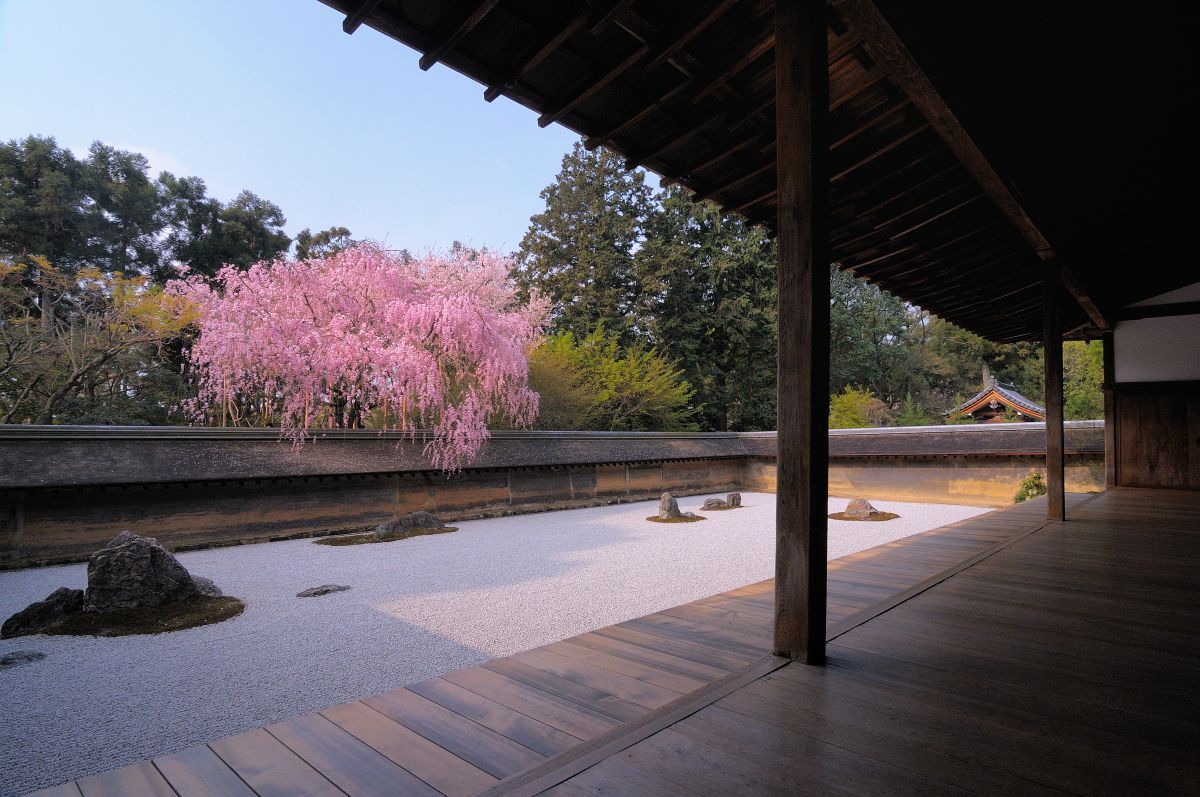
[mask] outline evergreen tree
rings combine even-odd
[[[527,290],[533,287],[553,300],[552,321],[554,329],[585,337],[603,323],[623,346],[632,344],[645,333],[636,315],[642,284],[635,267],[635,254],[642,241],[645,223],[651,209],[651,194],[642,171],[627,172],[619,155],[601,148],[588,152],[579,141],[565,158],[555,182],[540,193],[547,207],[533,218],[517,254],[517,280]]]

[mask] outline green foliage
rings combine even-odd
[[[1014,498],[1014,503],[1020,503],[1035,497],[1046,494],[1047,490],[1047,486],[1044,478],[1041,472],[1035,470],[1030,472],[1019,484],[1018,490]]]
[[[541,397],[541,410],[535,428],[646,431],[696,430],[691,403],[693,392],[680,370],[655,350],[636,345],[622,350],[615,337],[600,329],[579,341],[569,332],[551,336],[531,354],[530,385]]]
[[[621,345],[628,345],[639,338],[636,312],[642,286],[635,265],[635,254],[642,240],[647,217],[651,210],[651,194],[642,171],[626,172],[622,156],[601,148],[588,152],[579,141],[565,157],[555,182],[540,193],[547,209],[533,217],[516,255],[518,263],[516,278],[525,289],[535,288],[552,300],[554,330],[585,337],[602,324],[612,331]]]
[[[907,394],[902,402],[898,411],[893,414],[891,425],[905,427],[934,425],[940,421],[925,410],[926,409],[914,400],[911,394]]]
[[[846,386],[841,393],[833,395],[830,400],[829,427],[833,429],[844,428],[862,428],[882,425],[887,417],[887,406],[868,390],[850,386]]]
[[[1103,365],[1103,342],[1066,341],[1064,345],[1063,357],[1064,373],[1064,417],[1068,420],[1104,419],[1104,401],[1102,388],[1104,372]]]
[[[693,202],[682,189],[670,189],[657,196],[659,204],[648,220],[646,240],[635,258],[642,283],[640,312],[648,341],[680,366],[688,383],[694,387],[700,422],[705,429],[771,430],[775,425],[775,247],[763,231],[734,217],[723,216],[714,204]]]
[[[358,243],[351,238],[351,232],[347,227],[335,226],[313,234],[307,227],[298,233],[295,242],[295,259],[304,260],[312,258],[326,258],[353,246]]]

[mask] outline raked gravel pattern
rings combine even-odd
[[[644,519],[658,508],[650,502],[460,522],[458,532],[374,545],[329,548],[306,539],[181,553],[178,557],[193,574],[211,577],[227,593],[247,603],[244,615],[217,625],[168,634],[105,639],[35,636],[0,641],[0,656],[20,650],[40,650],[47,658],[0,671],[0,796],[17,795],[401,686],[772,577],[774,562],[774,495],[745,492],[743,509],[707,513],[707,521],[688,524],[653,524]],[[901,515],[888,522],[830,521],[830,559],[989,511],[976,507],[877,501],[875,507]],[[87,569],[81,564],[0,573],[0,620],[62,586],[85,587]],[[296,592],[325,583],[350,584],[350,591],[300,600]],[[698,509],[706,495],[679,499],[683,511]],[[847,499],[830,499],[830,512],[842,510]]]

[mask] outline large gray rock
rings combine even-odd
[[[62,587],[56,590],[43,600],[35,602],[8,618],[0,629],[0,638],[8,638],[37,633],[64,620],[70,615],[82,610],[84,606],[84,591]]]
[[[171,553],[153,538],[144,537],[125,531],[91,556],[88,562],[88,583],[84,603],[84,610],[102,612],[125,608],[146,608],[197,597],[201,594],[190,574]]]
[[[416,529],[439,528],[446,528],[446,524],[434,514],[426,511],[417,511],[380,525],[375,529],[374,536],[382,538],[396,533]]]
[[[658,517],[662,519],[669,519],[682,517],[677,500],[668,492],[663,492],[660,497]]]
[[[880,511],[873,507],[868,500],[861,498],[855,498],[850,500],[844,513],[847,517],[856,518],[868,518],[876,514]]]
[[[736,508],[742,506],[742,497],[739,491],[727,495],[726,501],[731,508]]]
[[[701,508],[701,511],[710,511],[730,509],[731,505],[725,500],[717,498],[710,498],[705,500]]]

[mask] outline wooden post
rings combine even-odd
[[[1114,335],[1111,331],[1102,334],[1103,356],[1103,378],[1105,441],[1105,488],[1114,488],[1117,484],[1118,457],[1115,382],[1115,358]]]
[[[1065,520],[1063,403],[1063,384],[1062,339],[1060,324],[1061,268],[1055,259],[1045,262],[1046,273],[1043,299],[1046,431],[1047,515],[1051,520]]]
[[[823,664],[825,652],[827,540],[829,324],[829,218],[827,10],[822,0],[778,0],[775,5],[778,222],[778,405],[777,512],[775,653],[811,664]]]

